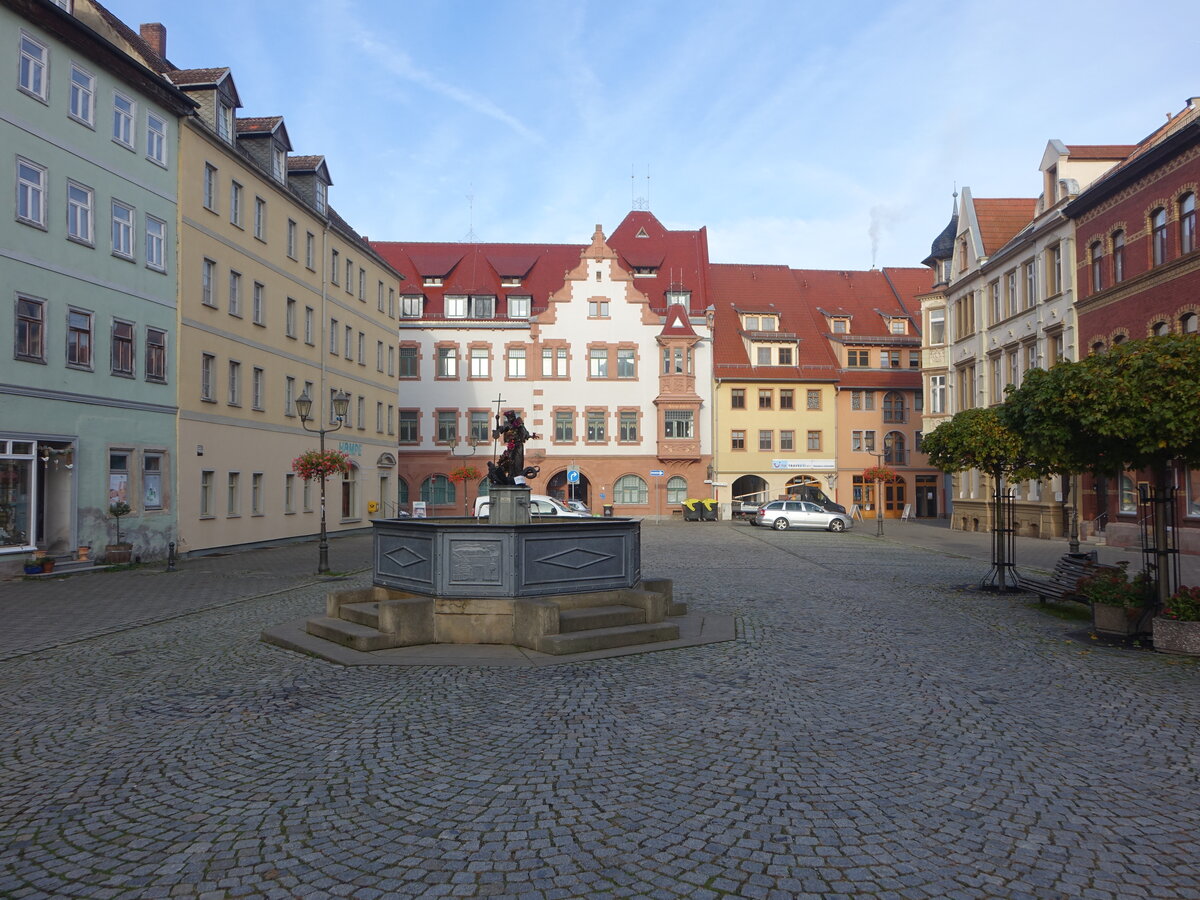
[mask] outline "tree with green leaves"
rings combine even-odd
[[[1192,467],[1200,463],[1200,334],[1156,336],[1120,344],[1108,352],[1091,355],[1080,361],[1061,363],[1048,370],[1030,370],[1020,388],[1010,392],[1001,414],[1006,426],[1023,437],[1030,451],[1056,471],[1114,476],[1126,469],[1148,469],[1152,473],[1155,495],[1153,529],[1158,556],[1158,596],[1161,601],[1171,594],[1170,567],[1166,565],[1167,501],[1174,493],[1170,485],[1170,465],[1177,460]]]
[[[957,473],[979,468],[993,480],[993,570],[998,590],[1017,587],[1003,527],[1003,488],[1006,481],[1018,481],[1046,474],[1048,469],[1044,462],[1031,454],[1030,449],[1022,435],[1007,425],[996,406],[963,410],[941,424],[923,439],[922,449],[928,456],[931,465],[947,473]]]

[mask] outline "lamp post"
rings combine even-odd
[[[878,476],[875,480],[876,496],[876,521],[877,525],[876,536],[881,538],[884,534],[883,497],[883,482]],[[893,440],[890,434],[883,438],[883,451],[871,454],[877,458],[877,473],[882,468],[885,455],[890,456]]]
[[[332,412],[337,426],[332,428],[311,428],[307,425],[312,409],[313,401],[306,390],[296,399],[295,403],[304,430],[319,435],[319,448],[322,455],[325,451],[325,435],[339,430],[343,427],[348,410],[350,396],[344,391],[337,392],[332,399]],[[327,574],[330,570],[328,556],[328,545],[326,523],[326,477],[322,476],[320,480],[320,532],[318,574]]]

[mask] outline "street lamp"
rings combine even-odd
[[[350,395],[343,391],[339,391],[332,397],[332,412],[337,426],[332,428],[311,428],[307,425],[312,409],[313,401],[306,388],[295,402],[304,430],[318,434],[320,451],[323,457],[325,450],[325,435],[339,430],[343,427],[348,411]],[[320,480],[320,533],[318,574],[325,574],[329,572],[327,531],[326,526],[326,479],[323,475]]]
[[[875,480],[876,494],[876,519],[877,525],[876,536],[881,538],[884,534],[883,501],[883,482],[878,476]],[[877,467],[876,472],[877,476],[882,467],[885,455],[890,456],[893,440],[892,436],[888,433],[883,440],[883,451],[877,453],[872,450],[872,455],[877,458]]]

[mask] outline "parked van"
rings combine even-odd
[[[828,512],[846,514],[845,507],[831,500],[817,487],[810,485],[805,485],[796,490],[789,491],[787,499],[808,501],[814,503]]]
[[[571,509],[557,499],[542,494],[530,494],[530,512],[533,517],[545,518],[552,517],[577,518],[591,518],[590,514]],[[489,514],[489,496],[476,497],[475,506],[475,516],[481,518],[486,518]]]

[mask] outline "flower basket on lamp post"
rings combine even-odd
[[[349,407],[350,395],[343,391],[336,392],[331,399],[331,412],[335,425],[328,429],[310,428],[308,424],[313,405],[313,401],[306,390],[294,401],[304,430],[319,435],[319,450],[307,451],[293,461],[293,470],[307,481],[318,478],[320,486],[320,529],[318,574],[327,574],[330,570],[328,560],[328,543],[326,523],[326,493],[325,484],[328,477],[334,474],[348,474],[350,467],[349,457],[341,451],[325,449],[325,435],[339,430],[344,426]]]
[[[463,465],[449,473],[447,477],[453,482],[457,484],[462,484],[463,488],[463,493],[464,515],[470,515],[470,499],[468,495],[467,483],[473,481],[478,481],[481,476],[478,469],[472,465]]]
[[[877,529],[876,536],[883,536],[883,484],[889,484],[897,481],[897,474],[890,468],[882,464],[882,454],[876,454],[881,460],[880,464],[866,468],[862,476],[864,482],[874,482],[876,495],[875,500]],[[890,438],[885,440],[885,447],[890,451]]]

